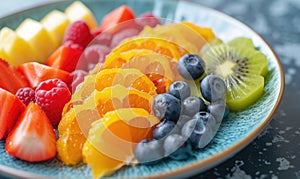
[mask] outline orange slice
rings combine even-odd
[[[150,50],[156,53],[167,56],[175,60],[176,61],[182,56],[185,54],[190,53],[180,45],[170,41],[163,39],[151,37],[146,37],[148,38],[142,37],[136,37],[128,40],[123,41],[120,45],[113,50],[111,52],[107,57],[103,65],[103,68],[106,68],[113,64],[117,63],[121,63],[118,61],[125,61],[121,58],[119,58],[120,53],[131,50],[136,49],[141,49]]]
[[[149,115],[149,113],[143,109],[139,108],[123,108],[107,113],[102,119],[98,120],[93,123],[89,133],[88,138],[83,148],[83,155],[86,162],[91,169],[94,178],[99,178],[103,176],[108,175],[123,166],[130,163],[133,159],[133,149],[136,143],[143,139],[148,138],[149,133],[151,133],[154,125],[160,121],[156,117]]]
[[[130,68],[126,69],[120,69],[114,68],[116,69],[105,69],[101,71],[96,75],[95,80],[95,84],[94,88],[99,91],[100,91],[107,87],[113,86],[117,84],[118,84],[122,85],[126,87],[130,87],[149,94],[154,95],[156,94],[156,88],[152,82],[147,76],[137,69]]]
[[[201,34],[187,26],[180,23],[169,23],[171,24],[159,25],[154,28],[152,28],[148,26],[144,28],[142,32],[137,36],[142,37],[153,37],[166,40],[170,42],[172,42],[181,46],[185,49],[190,53],[194,53],[198,54],[199,53],[201,48],[207,43],[207,40]]]
[[[148,94],[132,88],[126,88],[120,85],[116,85],[114,86],[105,88],[101,91],[94,90],[90,97],[86,99],[84,103],[72,104],[72,107],[65,107],[69,108],[64,114],[58,126],[59,138],[57,144],[58,158],[64,163],[68,165],[74,165],[82,160],[82,156],[81,151],[91,126],[93,122],[99,119],[107,113],[114,110],[122,108],[140,108],[150,113],[153,99],[152,95]]]
[[[104,89],[101,91],[95,90],[91,95],[91,97],[86,100],[84,104],[77,108],[75,107],[76,110],[79,109],[80,111],[95,108],[97,109],[100,117],[104,116],[107,112],[115,110],[121,108],[142,108],[150,113],[151,111],[151,107],[153,100],[153,96],[147,93],[137,90],[133,88],[127,88],[121,85],[113,85],[115,86],[108,87]]]
[[[185,21],[180,23],[192,29],[200,35],[207,41],[211,41],[211,40],[215,39],[215,35],[212,29],[210,28],[197,26],[196,24],[189,22]]]

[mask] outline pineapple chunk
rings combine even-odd
[[[49,33],[51,37],[55,42],[55,46],[57,47],[62,44],[64,33],[67,27],[70,23],[70,22],[67,16],[62,12],[57,10],[53,10],[53,11],[46,15],[41,21],[41,22]]]
[[[5,27],[1,30],[0,35],[0,56],[11,64],[16,66],[23,63],[36,60],[36,55],[37,55],[32,48],[25,40],[20,37],[11,29],[7,27]]]
[[[44,63],[49,56],[55,49],[55,43],[51,37],[50,36],[48,32],[45,28],[40,22],[30,19],[25,19],[17,29],[16,32],[19,36],[25,40],[33,49],[37,54],[37,58],[36,61],[42,63]]]
[[[97,27],[97,23],[95,18],[93,14],[83,3],[79,1],[76,1],[69,6],[67,8],[65,11],[66,14],[71,21],[72,22],[76,21],[77,20],[82,20],[86,21],[89,26],[91,29],[95,29]]]

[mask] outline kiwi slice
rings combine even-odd
[[[211,74],[212,73],[221,77],[225,81],[227,88],[227,93],[226,102],[228,106],[231,111],[239,111],[244,109],[248,107],[255,102],[262,96],[264,88],[264,77],[267,73],[268,69],[268,62],[264,54],[252,48],[247,45],[234,45],[222,44],[213,46],[205,51],[202,56],[206,64],[206,74]]]
[[[252,40],[250,38],[244,37],[239,37],[235,38],[227,43],[228,45],[235,46],[245,46],[250,48],[255,49],[255,47]]]

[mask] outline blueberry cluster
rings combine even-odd
[[[168,93],[158,94],[155,98],[152,107],[154,115],[162,121],[156,126],[153,132],[153,139],[146,139],[138,143],[135,149],[135,157],[140,163],[149,164],[155,163],[166,156],[176,160],[182,160],[186,159],[192,155],[192,151],[205,147],[212,139],[216,133],[223,119],[226,118],[229,112],[225,102],[226,94],[226,87],[224,81],[216,75],[211,74],[204,77],[200,82],[200,90],[203,98],[196,96],[191,96],[191,89],[187,82],[183,81],[176,81],[171,84],[168,90]],[[200,56],[192,54],[188,54],[179,59],[178,66],[178,70],[182,77],[188,80],[197,80],[204,75],[205,64]]]

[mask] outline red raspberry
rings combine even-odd
[[[26,105],[27,105],[31,102],[35,102],[35,92],[32,88],[26,87],[18,89],[17,93],[16,91],[16,96]]]
[[[90,31],[90,29],[86,22],[81,20],[73,22],[69,25],[65,32],[64,37],[63,43],[72,43],[77,44],[83,47],[84,48],[88,45],[93,38],[93,36]]]
[[[61,119],[62,111],[64,107],[64,106],[71,98],[71,93],[69,90],[67,84],[62,81],[58,79],[50,79],[45,81],[44,81],[39,84],[35,91],[36,103],[40,105],[47,115],[53,125],[58,125]]]

